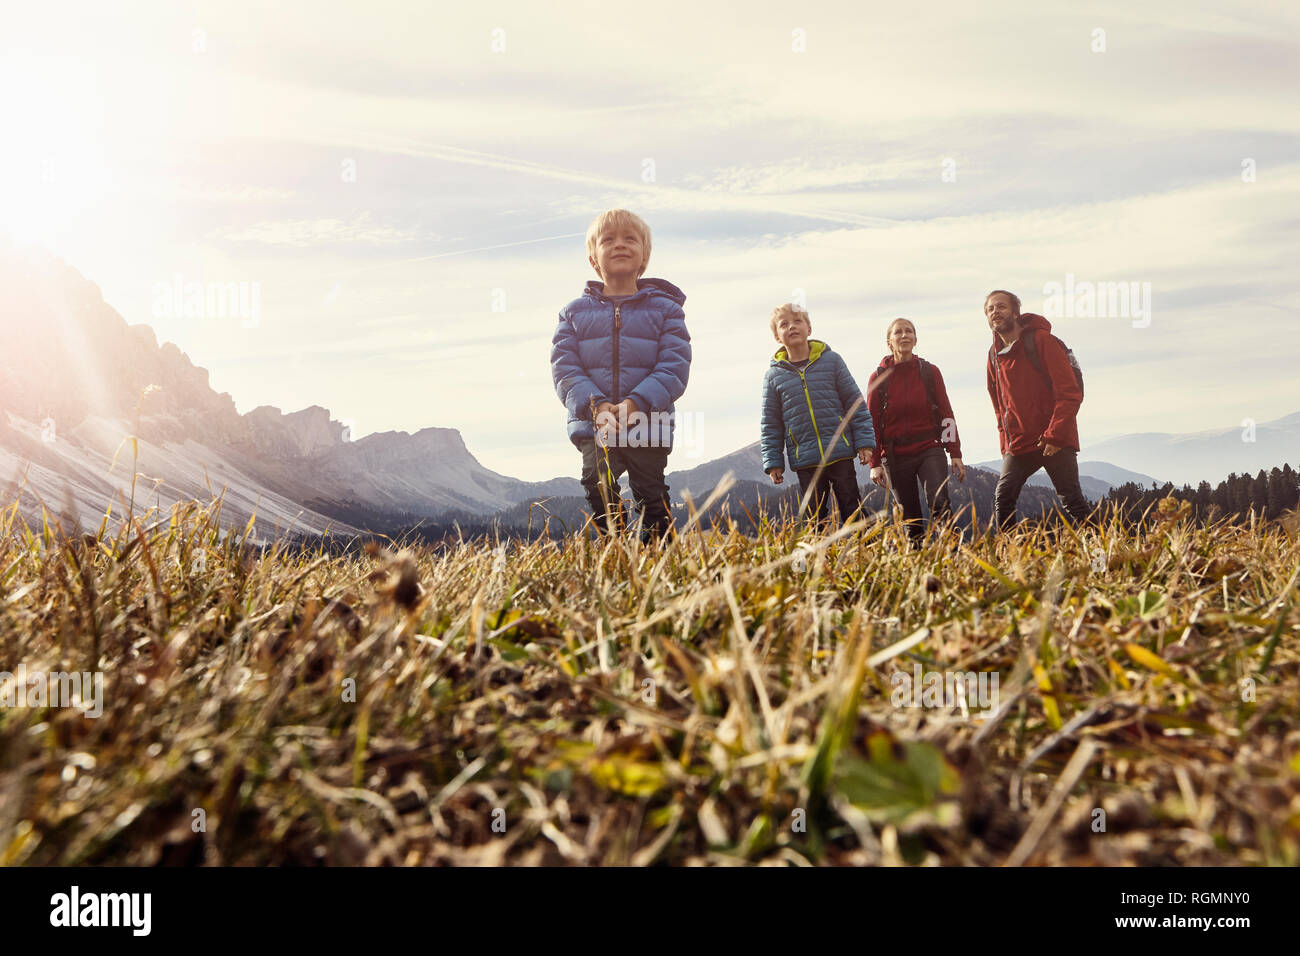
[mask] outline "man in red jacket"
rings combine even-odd
[[[1077,457],[1079,446],[1076,418],[1083,396],[1063,344],[1050,333],[1051,324],[1039,314],[1020,314],[1020,299],[1006,290],[995,290],[986,297],[984,311],[993,335],[993,346],[987,366],[987,386],[997,416],[1003,462],[994,500],[997,528],[1005,527],[1015,511],[1017,499],[1026,481],[1041,467],[1045,469],[1070,518],[1078,525],[1087,522],[1091,509],[1080,487]],[[1031,335],[1040,362],[1036,366],[1026,349],[1025,338]]]

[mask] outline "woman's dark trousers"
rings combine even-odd
[[[947,487],[948,465],[944,449],[939,445],[914,454],[892,456],[886,460],[891,486],[903,510],[909,538],[914,548],[919,546],[924,536],[925,528],[918,482],[923,486],[932,521],[941,520],[951,512]]]

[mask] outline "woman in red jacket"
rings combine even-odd
[[[951,472],[964,482],[965,473],[955,419],[939,368],[912,354],[918,337],[913,322],[899,317],[887,329],[886,342],[890,351],[868,382],[868,406],[878,437],[870,462],[872,481],[881,487],[892,488],[904,510],[904,517],[913,546],[918,546],[925,532],[917,479],[924,488],[932,520],[944,518],[951,512],[947,488],[948,468],[944,449],[951,455]]]

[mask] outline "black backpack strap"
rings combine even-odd
[[[888,408],[888,383],[890,376],[889,371],[882,365],[877,368],[875,375],[876,381],[875,390],[880,393],[884,408]]]
[[[931,412],[932,419],[938,438],[942,441],[942,415],[937,400],[937,392],[934,369],[931,364],[918,357],[920,375],[925,389]]]
[[[879,365],[874,376],[876,381],[874,390],[879,393],[882,404],[880,422],[873,421],[873,426],[878,447],[882,446],[888,449],[884,433],[884,421],[888,406],[888,384],[890,376],[890,370],[886,370],[885,366]]]
[[[988,356],[988,372],[993,378],[995,393],[997,397],[997,416],[1000,430],[1003,424],[1005,413],[1005,401],[1003,397],[1000,381],[1000,371],[997,359],[997,345],[990,345]]]
[[[1044,366],[1037,348],[1035,330],[1025,329],[1021,337],[1025,344],[1025,352],[1031,363],[1043,378],[1049,390],[1054,394],[1054,389],[1050,374]]]
[[[1049,332],[1050,337],[1054,339],[1061,347],[1065,351],[1070,368],[1082,395],[1083,391],[1083,383],[1082,372],[1075,359],[1072,351],[1059,336]],[[1054,392],[1050,376],[1038,360],[1036,344],[1032,354],[1035,361],[1035,366],[1043,375],[1050,389]]]

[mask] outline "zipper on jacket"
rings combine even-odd
[[[821,440],[814,413],[803,370],[796,370],[799,372],[806,400],[813,426],[822,460],[823,462],[826,456]]]
[[[621,320],[621,303],[615,304],[614,325],[613,360],[613,390],[614,396],[613,401],[618,404],[621,400],[619,393],[619,351]]]

